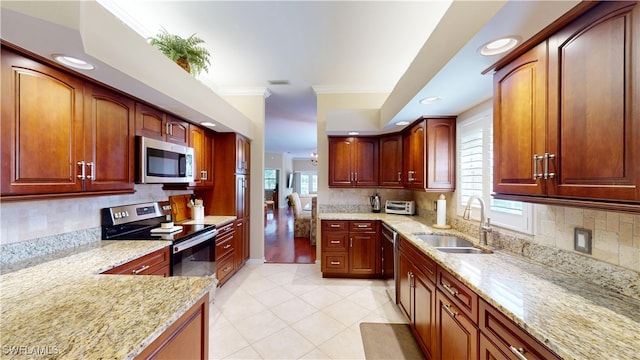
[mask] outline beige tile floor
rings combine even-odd
[[[217,290],[210,312],[209,359],[365,359],[359,327],[360,322],[379,322],[406,323],[405,319],[396,305],[391,302],[381,280],[322,279],[319,264],[246,264],[229,282]]]

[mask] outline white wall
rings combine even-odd
[[[293,168],[291,156],[284,153],[265,152],[265,169],[276,169],[280,170],[279,176],[278,199],[278,207],[283,208],[287,207],[286,197],[292,192],[293,189],[287,188],[288,174],[293,173]]]

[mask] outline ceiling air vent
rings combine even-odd
[[[268,80],[268,83],[271,85],[289,85],[290,83],[290,81],[288,80]]]

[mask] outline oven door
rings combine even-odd
[[[215,262],[215,236],[218,231],[214,229],[201,234],[197,235],[187,240],[172,244],[171,271],[171,276],[215,276],[216,271]]]

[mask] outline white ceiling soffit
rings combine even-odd
[[[235,131],[253,139],[253,125],[249,119],[212,90],[175,65],[162,54],[146,43],[143,38],[94,1],[6,1],[2,0],[1,29],[2,39],[46,58],[57,52],[89,61],[96,67],[91,72],[79,71],[96,80],[123,91],[175,114],[197,122],[211,121],[217,124],[215,131]]]

